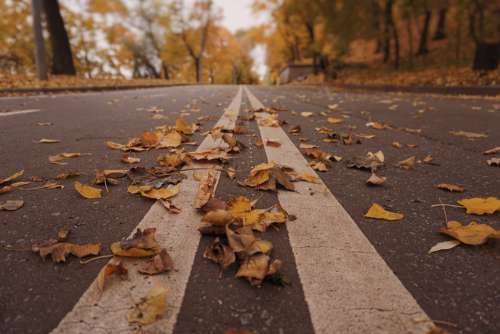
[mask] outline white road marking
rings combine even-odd
[[[418,333],[428,333],[433,324],[432,322],[384,261],[350,216],[333,195],[324,183],[314,184],[301,182],[296,184],[297,192],[278,191],[279,202],[286,211],[297,216],[297,220],[287,223],[289,238],[308,307],[316,334],[347,333],[383,333],[387,334]],[[281,142],[281,147],[264,146],[268,160],[292,167],[297,171],[317,175],[308,165],[305,159],[281,127],[275,128],[259,126],[262,141],[275,138]],[[252,108],[257,109],[265,107],[245,86]],[[260,117],[268,117],[267,112]]]
[[[134,303],[138,301],[145,296],[151,287],[158,284],[168,288],[168,311],[166,317],[145,328],[155,333],[172,333],[182,301],[200,239],[200,235],[197,228],[201,218],[192,206],[198,190],[198,182],[194,180],[192,171],[185,174],[189,177],[181,183],[181,191],[172,201],[183,210],[178,215],[168,214],[160,204],[154,204],[136,228],[142,229],[152,227],[157,229],[156,237],[160,245],[168,250],[175,264],[175,270],[166,275],[146,276],[137,273],[138,266],[144,264],[144,260],[137,259],[125,260],[125,264],[129,269],[129,280],[109,282],[101,296],[98,291],[94,281],[75,306],[72,311],[68,313],[52,333],[70,334],[79,333],[84,334],[135,333],[137,329],[127,323],[127,315]],[[243,89],[239,88],[237,95],[216,125],[230,129],[234,128],[240,108]],[[209,134],[197,149],[204,150],[219,146],[221,141],[214,141]],[[219,179],[220,171],[215,178]]]
[[[16,110],[4,112],[0,112],[0,117],[5,116],[12,116],[16,115],[34,113],[42,111],[39,109],[27,109],[25,110]]]

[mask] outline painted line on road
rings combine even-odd
[[[166,248],[174,261],[176,269],[166,275],[146,276],[138,274],[137,267],[144,264],[144,260],[136,259],[127,259],[123,260],[129,271],[129,280],[121,282],[113,282],[107,286],[102,295],[98,290],[95,280],[82,296],[71,312],[69,312],[52,332],[60,334],[72,334],[79,333],[84,334],[137,333],[137,328],[129,325],[127,321],[127,315],[134,303],[140,301],[154,285],[164,286],[169,290],[167,299],[168,309],[166,316],[153,324],[144,328],[147,332],[156,333],[172,333],[183,298],[201,236],[197,230],[200,218],[193,205],[198,189],[198,181],[194,180],[193,171],[186,171],[187,178],[181,184],[181,191],[173,200],[176,206],[180,207],[182,211],[178,214],[168,214],[160,203],[154,204],[136,228],[143,229],[153,227],[157,229],[156,238],[161,247]],[[237,94],[216,125],[232,130],[235,126],[241,105],[242,95],[242,88],[240,87]],[[200,151],[222,146],[222,140],[215,140],[208,134],[197,150]],[[216,176],[217,182],[221,172],[217,172]],[[205,163],[202,167],[211,167]]]
[[[11,116],[25,114],[40,112],[42,110],[38,109],[27,109],[25,110],[17,110],[2,112],[0,112],[0,117],[5,116]]]
[[[433,323],[391,270],[350,216],[322,181],[317,184],[300,182],[296,184],[297,192],[278,191],[278,199],[282,207],[291,214],[295,215],[297,219],[287,224],[289,238],[308,307],[316,334],[346,333],[425,334],[433,327]],[[259,125],[262,142],[272,139],[281,141],[281,147],[264,146],[268,160],[294,168],[298,172],[305,172],[319,177],[313,169],[309,167],[306,160],[281,127],[263,127]],[[245,87],[252,109],[264,108],[261,102]],[[257,118],[270,117],[269,113],[257,113]]]

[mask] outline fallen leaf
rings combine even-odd
[[[10,176],[3,179],[0,179],[0,185],[10,182],[18,178],[23,175],[24,175],[24,170],[21,170],[11,175]]]
[[[32,183],[30,182],[25,181],[21,181],[19,182],[15,182],[4,186],[0,188],[0,194],[6,193],[14,190],[23,186]]]
[[[169,271],[174,268],[174,264],[172,259],[168,253],[166,249],[162,249],[159,254],[156,255],[148,262],[141,268],[138,271],[143,274],[154,275]]]
[[[135,232],[132,238],[120,242],[116,242],[111,245],[111,250],[113,254],[117,256],[130,257],[147,257],[158,254],[160,251],[160,247],[155,238],[156,228],[148,228],[143,231],[139,229]]]
[[[295,125],[297,126],[294,126],[289,129],[289,133],[293,134],[297,134],[301,132],[301,128],[300,125]]]
[[[395,140],[392,144],[393,147],[400,149],[402,148],[402,144],[396,141]]]
[[[0,211],[4,210],[7,211],[15,211],[19,209],[24,206],[24,201],[22,200],[8,200],[4,202],[0,202]]]
[[[487,160],[487,164],[490,166],[500,166],[500,158],[494,158]]]
[[[81,245],[63,242],[59,243],[59,242],[54,243],[50,242],[45,245],[36,245],[36,244],[32,246],[32,251],[39,254],[44,259],[49,255],[51,255],[52,261],[57,263],[66,261],[66,257],[70,254],[76,256],[80,258],[85,257],[91,255],[98,255],[100,252],[101,244],[87,244]]]
[[[118,275],[123,281],[128,275],[128,271],[121,261],[117,259],[112,259],[109,263],[104,266],[99,273],[96,279],[97,287],[101,293],[104,289],[105,283],[109,276],[114,275]]]
[[[132,157],[127,154],[124,154],[121,158],[120,160],[122,163],[131,164],[139,163],[141,160],[140,158],[136,157]]]
[[[189,157],[196,161],[200,161],[204,160],[209,161],[216,160],[225,161],[229,159],[228,153],[218,148],[214,148],[216,149],[202,150],[203,151],[189,152],[188,155]]]
[[[236,261],[236,257],[235,253],[231,247],[223,244],[219,238],[215,238],[213,242],[208,246],[204,252],[204,257],[218,264],[221,268],[221,270],[224,270]]]
[[[178,168],[182,166],[188,161],[186,153],[185,153],[181,151],[175,151],[177,152],[170,153],[163,155],[158,156],[156,159],[159,163],[160,165],[174,168]]]
[[[171,201],[162,199],[159,200],[159,201],[166,210],[170,213],[175,214],[179,214],[181,211],[181,209],[174,205]]]
[[[175,128],[177,131],[186,135],[192,135],[196,126],[192,125],[189,125],[185,119],[181,117],[182,118],[177,118],[176,121]]]
[[[70,152],[68,153],[64,152],[66,153],[61,153],[56,155],[50,156],[49,157],[49,162],[53,164],[65,165],[68,163],[62,162],[62,161],[66,159],[79,157],[83,155],[91,155],[87,153],[85,154],[84,154],[76,152]]]
[[[382,151],[375,152],[377,153],[368,152],[366,156],[357,156],[347,161],[347,167],[352,168],[363,169],[370,170],[372,173],[376,171],[384,165],[385,157]]]
[[[215,170],[211,169],[205,174],[200,183],[195,201],[194,208],[199,209],[205,205],[209,201],[213,194],[216,181],[216,174]]]
[[[81,175],[81,173],[77,171],[66,171],[68,172],[63,172],[59,174],[55,177],[55,179],[60,180],[65,180],[72,177],[76,177]]]
[[[374,129],[381,130],[389,127],[385,124],[378,122],[369,122],[365,124],[367,125],[366,126]]]
[[[74,183],[74,187],[77,192],[82,196],[85,198],[90,199],[97,199],[102,197],[101,192],[102,194],[102,190],[85,184],[80,183],[79,181],[75,181]]]
[[[447,250],[451,249],[459,245],[460,245],[460,241],[456,240],[448,240],[450,241],[446,241],[440,242],[433,246],[428,252],[428,254],[430,254],[438,251]]]
[[[277,139],[268,139],[265,141],[265,145],[270,147],[274,147],[276,148],[281,146],[281,142]]]
[[[500,146],[493,148],[483,152],[484,155],[490,155],[498,153],[500,153]]]
[[[271,116],[264,118],[259,119],[258,124],[263,127],[279,127],[280,125],[278,120],[275,116],[271,115]]]
[[[182,143],[182,135],[178,132],[174,130],[170,131],[166,134],[157,142],[158,148],[175,148],[181,145]]]
[[[231,180],[235,179],[236,175],[236,170],[234,168],[230,167],[228,167],[227,169],[226,167],[226,171],[225,169],[227,175]]]
[[[312,116],[315,114],[312,112],[302,112],[299,114],[303,117],[307,118]]]
[[[466,208],[466,213],[469,214],[481,215],[488,214],[493,214],[497,211],[500,211],[500,199],[493,197],[486,198],[477,198],[463,199],[456,202]]]
[[[321,161],[315,160],[309,161],[309,166],[315,170],[322,172],[324,172],[328,171],[328,167],[326,163]]]
[[[38,143],[44,143],[48,144],[55,143],[60,143],[60,140],[55,139],[51,139],[43,138],[39,140]]]
[[[414,156],[410,157],[397,163],[397,165],[399,168],[407,170],[414,169],[416,164],[416,158],[417,157]]]
[[[177,195],[180,191],[180,187],[178,185],[176,186],[170,186],[166,188],[159,188],[161,189],[152,188],[148,190],[140,190],[140,192],[141,196],[146,198],[159,200],[160,199],[168,199]]]
[[[328,117],[327,119],[328,123],[334,124],[338,124],[343,122],[344,120],[341,118],[332,117]]]
[[[373,203],[366,214],[363,216],[367,218],[380,219],[384,220],[393,221],[400,220],[404,218],[403,214],[391,212],[386,210],[380,205],[376,203]]]
[[[441,183],[434,186],[436,187],[436,188],[449,191],[450,192],[464,192],[464,187],[458,185],[445,183]]]
[[[486,134],[482,133],[477,133],[465,131],[461,131],[450,131],[450,134],[457,136],[464,137],[470,139],[478,139],[485,138],[489,137]]]
[[[366,183],[370,185],[381,185],[385,182],[387,178],[382,176],[379,176],[374,173],[372,173],[370,177],[367,179]]]
[[[489,238],[500,239],[500,231],[498,231],[486,224],[480,224],[473,222],[467,225],[463,225],[459,222],[455,221],[450,221],[447,223],[447,227],[442,227],[440,230],[441,233],[448,235],[456,239],[462,243],[469,245],[480,245],[486,243]]]
[[[60,242],[66,241],[70,232],[69,230],[64,228],[60,228],[57,233],[57,240]]]
[[[153,323],[163,316],[166,312],[167,308],[167,290],[160,286],[156,286],[151,289],[146,297],[142,299],[128,315],[128,322],[131,324],[136,323],[142,325],[148,325]]]

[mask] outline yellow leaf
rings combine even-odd
[[[46,144],[55,143],[60,143],[60,140],[55,139],[51,139],[44,138],[40,139],[38,143],[48,143]]]
[[[193,132],[193,127],[188,124],[184,118],[177,118],[176,121],[175,129],[179,132],[180,132],[186,135],[192,135],[194,131]]]
[[[400,220],[404,218],[403,214],[391,212],[386,210],[380,205],[374,202],[368,211],[365,215],[366,218],[370,218],[377,219],[387,220],[391,221]]]
[[[450,131],[450,135],[451,134],[455,136],[459,136],[464,137],[470,139],[478,139],[485,138],[489,137],[485,134],[483,133],[477,133],[465,131],[459,130],[461,131]]]
[[[166,299],[167,295],[167,290],[160,286],[156,286],[151,289],[146,297],[139,303],[135,307],[128,315],[128,322],[132,324],[133,323],[137,323],[141,325],[148,325],[155,322],[160,318],[163,317],[166,312],[167,307],[167,303]]]
[[[302,112],[299,114],[303,117],[307,118],[313,116],[313,112]]]
[[[88,199],[95,199],[100,198],[102,197],[101,192],[102,194],[102,190],[97,188],[92,187],[88,185],[83,184],[78,181],[74,181],[74,187],[80,195]]]
[[[227,209],[232,215],[237,216],[242,213],[248,212],[252,210],[253,205],[251,201],[247,197],[241,196],[231,199],[227,205]]]
[[[500,231],[496,230],[490,226],[485,224],[480,224],[473,222],[465,226],[458,222],[454,221],[449,221],[446,228],[444,227],[440,229],[441,233],[448,235],[456,239],[465,244],[472,245],[480,245],[485,243],[489,238],[493,238],[500,239]]]
[[[154,188],[147,191],[140,191],[140,194],[144,197],[152,199],[167,199],[173,197],[178,194],[180,190],[180,186],[170,186],[172,187],[156,189]]]
[[[182,141],[182,136],[176,131],[170,131],[164,136],[163,137],[159,143],[159,148],[175,148],[181,145]]]
[[[104,286],[106,281],[109,276],[114,274],[119,276],[122,279],[126,278],[128,271],[121,261],[116,259],[112,259],[109,263],[104,266],[99,273],[96,280],[98,289],[102,292],[104,290]]]
[[[24,170],[21,170],[8,177],[3,179],[0,179],[0,185],[4,184],[8,182],[10,182],[23,175],[24,174]]]
[[[204,176],[200,182],[199,187],[195,201],[194,208],[198,209],[202,207],[209,201],[213,194],[216,181],[216,175],[215,170],[209,170]]]
[[[497,211],[500,211],[500,199],[493,197],[489,197],[487,198],[477,198],[463,199],[458,201],[458,205],[459,204],[466,208],[468,214],[484,215],[485,214],[493,214]]]
[[[332,117],[328,117],[327,120],[329,123],[334,124],[338,124],[343,122],[344,120],[341,118]]]

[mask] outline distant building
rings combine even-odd
[[[314,74],[314,66],[310,64],[289,64],[280,71],[279,80],[278,84],[285,84],[295,80],[296,81],[304,80],[308,75]]]

